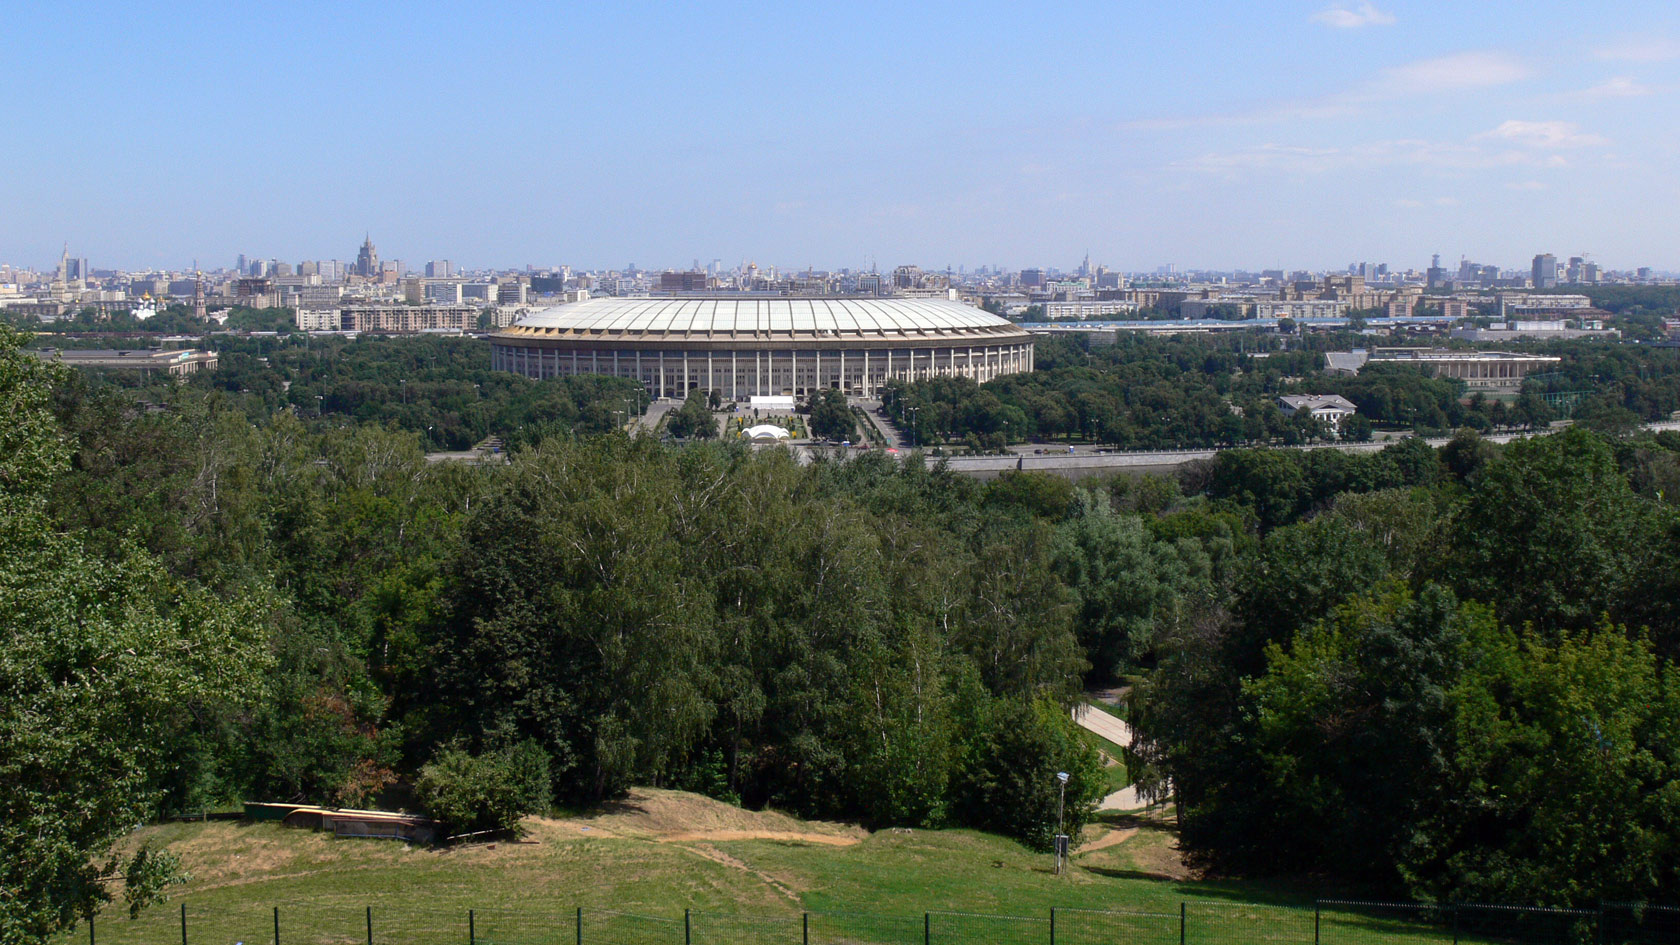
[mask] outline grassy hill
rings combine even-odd
[[[1133,917],[1059,912],[1057,945],[1122,941],[1177,943],[1181,901],[1193,902],[1190,939],[1206,941],[1236,935],[1250,941],[1313,942],[1310,896],[1268,886],[1192,881],[1177,855],[1169,824],[1160,816],[1115,816],[1090,830],[1065,876],[1053,875],[1050,856],[1029,851],[1013,841],[968,830],[867,832],[854,826],[801,821],[771,812],[750,812],[680,791],[641,790],[599,811],[562,819],[532,818],[524,840],[432,850],[386,841],[347,839],[270,824],[219,822],[163,825],[138,831],[133,841],[165,846],[180,855],[193,878],[172,900],[131,922],[114,908],[98,921],[96,945],[170,945],[181,940],[181,908],[185,907],[190,944],[272,943],[275,907],[279,907],[282,944],[366,942],[369,906],[375,942],[468,942],[468,909],[476,943],[573,942],[581,908],[585,941],[669,945],[684,942],[683,912],[690,909],[688,939],[694,945],[784,942],[953,942],[1046,943],[1050,908],[1142,913]],[[1015,920],[927,912],[1021,916]]]

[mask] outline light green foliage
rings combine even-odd
[[[155,810],[165,783],[192,759],[176,752],[203,714],[258,701],[264,664],[257,599],[248,594],[211,595],[162,576],[156,560],[129,547],[114,559],[96,560],[75,537],[60,533],[45,513],[39,490],[65,467],[51,416],[45,409],[48,374],[16,350],[16,336],[0,337],[0,403],[9,455],[42,466],[6,476],[0,499],[0,693],[0,890],[0,943],[32,941],[52,935],[108,898],[104,884],[115,872],[131,873],[137,903],[157,894],[172,876],[171,861],[142,852],[124,863],[108,853],[116,841]]]
[[[1106,495],[1090,490],[1079,490],[1077,512],[1057,528],[1053,565],[1058,575],[1078,596],[1077,633],[1097,678],[1110,678],[1129,663],[1153,651],[1160,628],[1182,618],[1189,605],[1184,596],[1191,593],[1192,571],[1207,572],[1206,561],[1186,562],[1180,554],[1196,555],[1197,543],[1156,542],[1139,516],[1121,514],[1113,509]]]
[[[545,812],[551,802],[548,756],[541,746],[529,741],[476,756],[454,747],[441,750],[433,760],[421,768],[415,784],[416,795],[422,808],[454,834],[488,831],[513,838],[521,834],[520,821],[524,814]]]

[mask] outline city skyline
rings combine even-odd
[[[137,269],[224,265],[242,251],[284,259],[353,259],[354,234],[367,232],[413,266],[444,258],[460,267],[684,268],[692,257],[793,268],[867,268],[871,260],[1017,268],[1090,258],[1118,270],[1275,268],[1338,269],[1360,258],[1419,268],[1432,252],[1522,269],[1534,254],[1591,255],[1607,268],[1680,268],[1669,221],[1649,211],[1679,201],[1680,11],[1658,3],[1614,3],[1587,20],[1563,4],[1309,3],[1267,6],[1209,3],[1188,10],[1131,4],[1042,7],[1025,25],[1014,8],[736,8],[565,10],[507,4],[489,13],[425,3],[401,14],[302,4],[285,19],[252,23],[256,7],[176,9],[149,3],[16,11],[11,21],[22,44],[0,71],[14,108],[77,101],[121,133],[78,145],[73,121],[47,145],[9,149],[0,170],[14,184],[0,221],[0,262],[48,268],[66,240],[97,267]]]

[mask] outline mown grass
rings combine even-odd
[[[188,945],[270,945],[278,906],[281,945],[353,945],[367,941],[371,906],[374,945],[405,943],[516,945],[575,942],[581,908],[585,945],[769,945],[865,943],[929,945],[1049,945],[1049,910],[1058,909],[1057,945],[1172,945],[1179,940],[1181,902],[1186,942],[1313,942],[1312,890],[1275,885],[1187,880],[1164,815],[1110,818],[1087,839],[1088,852],[1078,852],[1065,875],[1054,875],[1050,858],[1006,839],[968,830],[887,830],[846,846],[786,839],[665,838],[607,834],[579,820],[538,821],[526,841],[431,850],[388,841],[344,839],[268,824],[214,822],[149,827],[135,838],[179,853],[192,877],[171,902],[130,921],[114,906],[98,921],[95,945],[173,945],[182,941],[180,907],[186,906]],[[1419,940],[1415,931],[1358,923],[1357,934],[1319,945],[1366,945]],[[67,941],[86,941],[85,926]]]

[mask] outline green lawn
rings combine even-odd
[[[270,945],[278,907],[281,945],[353,945],[368,941],[369,907],[375,944],[410,942],[574,945],[581,925],[585,945],[772,945],[856,943],[1050,945],[1050,909],[1057,908],[1056,945],[1177,944],[1182,930],[1187,942],[1314,942],[1311,892],[1273,885],[1188,881],[1168,823],[1159,818],[1115,817],[1090,831],[1065,876],[1053,875],[1050,858],[1005,839],[968,830],[863,832],[830,824],[800,834],[798,822],[732,824],[705,809],[693,832],[661,822],[643,830],[632,820],[577,818],[535,822],[525,841],[432,850],[387,841],[342,839],[266,823],[194,823],[147,828],[136,838],[177,851],[193,877],[171,902],[130,921],[115,905],[96,923],[94,945],[173,945],[182,941],[180,908],[186,907],[187,945]],[[1363,922],[1337,926],[1339,939],[1321,945],[1375,945],[1419,936]],[[85,924],[68,941],[87,942]]]

